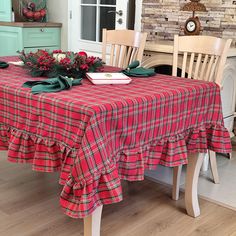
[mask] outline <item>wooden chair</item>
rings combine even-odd
[[[227,56],[227,53],[231,43],[232,39],[223,39],[215,37],[209,36],[181,36],[175,35],[174,38],[173,64],[172,71],[172,76],[177,76],[177,69],[179,66],[182,70],[181,77],[185,77],[207,81],[213,81],[222,86],[222,79],[223,71]],[[179,196],[179,192],[180,178],[182,166],[177,166],[179,167],[174,167],[173,180],[173,184],[172,199],[178,200]],[[214,183],[219,183],[219,179],[216,160],[216,155],[214,151],[209,151],[209,156]]]
[[[128,65],[135,60],[139,60],[141,64],[142,58],[147,36],[147,33],[138,32],[131,30],[111,30],[103,29],[102,53],[102,60],[108,65],[114,66],[122,68],[127,68]],[[109,57],[108,59],[107,61],[107,57]]]

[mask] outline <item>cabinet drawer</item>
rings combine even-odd
[[[51,46],[55,46],[60,45],[60,28],[52,28],[41,27],[37,28],[24,28],[23,31],[24,47],[40,47],[47,46],[47,47]]]

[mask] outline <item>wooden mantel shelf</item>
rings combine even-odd
[[[151,41],[147,42],[145,47],[145,51],[149,51],[163,53],[173,53],[173,41],[164,40],[161,40],[157,41]],[[229,48],[228,57],[235,57],[236,55],[236,48],[234,47]]]
[[[19,27],[26,28],[43,27],[62,27],[62,23],[45,22],[0,22],[0,26],[6,26]]]

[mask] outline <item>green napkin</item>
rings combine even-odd
[[[156,74],[154,69],[147,69],[142,67],[138,67],[139,65],[139,61],[135,61],[131,63],[127,68],[127,69],[120,71],[123,73],[128,76],[135,77],[147,77],[152,76]]]
[[[41,81],[28,81],[26,82],[22,85],[23,87],[32,88],[31,90],[33,94],[36,94],[44,92],[58,92],[62,90],[67,90],[71,88],[72,86],[76,85],[80,85],[81,83],[82,78],[76,79],[70,78],[66,76],[63,76],[59,75],[59,76],[55,78],[51,78]]]
[[[9,67],[9,64],[7,62],[1,61],[0,62],[0,69],[3,69]]]

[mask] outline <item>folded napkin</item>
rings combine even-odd
[[[1,61],[0,62],[0,69],[3,69],[9,67],[9,64],[7,62]]]
[[[128,76],[135,77],[147,77],[152,76],[156,74],[154,69],[147,69],[142,67],[138,67],[139,65],[139,61],[135,61],[131,63],[127,68],[127,69],[120,71],[123,73]]]
[[[62,90],[67,90],[71,88],[72,86],[76,85],[80,85],[81,83],[82,78],[76,79],[70,78],[66,76],[63,76],[59,75],[58,77],[54,78],[50,78],[45,80],[39,81],[28,81],[26,82],[22,85],[23,87],[32,88],[31,90],[33,94],[36,94],[44,92],[58,92]]]

